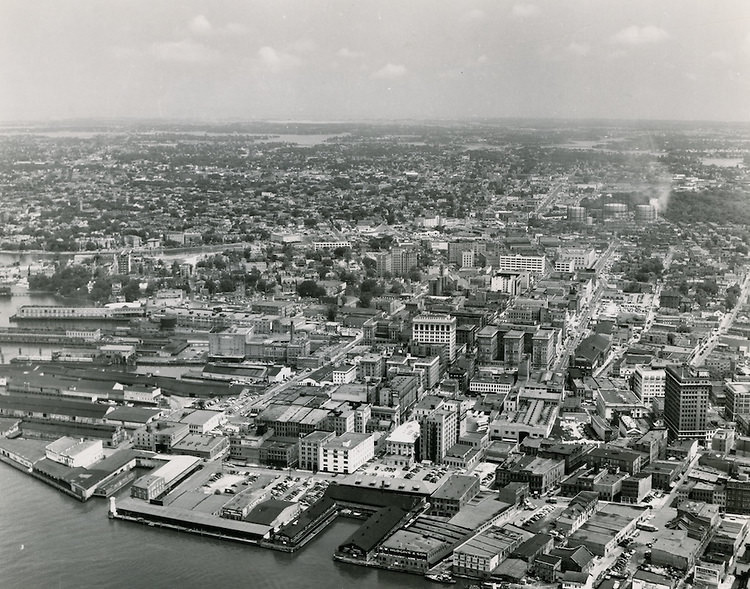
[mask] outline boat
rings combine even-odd
[[[12,290],[10,285],[4,285],[0,284],[0,297],[11,297],[12,295]]]
[[[425,577],[429,580],[445,584],[454,584],[458,581],[447,572],[441,572],[439,573],[426,574]]]

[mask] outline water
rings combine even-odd
[[[18,307],[25,305],[38,305],[75,304],[71,301],[66,301],[59,297],[46,294],[31,294],[13,287],[13,297],[0,297],[0,327],[7,327],[12,325],[9,320]],[[0,359],[7,363],[11,358],[19,356],[40,356],[46,359],[50,358],[53,351],[58,348],[47,345],[26,345],[0,342]]]
[[[321,535],[296,554],[290,554],[107,518],[107,501],[97,498],[81,503],[4,463],[0,465],[0,589],[55,588],[60,589],[148,587],[156,589],[178,587],[185,589],[200,588],[243,587],[258,589],[350,588],[365,589],[408,587],[435,588],[439,586],[421,577],[338,563],[332,560],[333,551],[360,525],[355,521],[339,519]],[[54,304],[58,299],[52,296],[20,294],[10,299],[0,299],[0,325],[7,325],[9,317],[20,304]]]
[[[357,522],[340,518],[319,537],[295,554],[280,553],[242,544],[222,541],[134,523],[108,519],[106,500],[94,498],[84,504],[68,497],[5,464],[0,464],[0,559],[3,564],[0,585],[4,589],[47,587],[66,589],[93,587],[118,589],[124,587],[170,588],[245,587],[256,589],[319,588],[333,589],[355,587],[359,589],[405,587],[438,587],[420,577],[337,563],[330,558],[337,545],[344,541],[357,527]]]

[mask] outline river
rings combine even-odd
[[[420,577],[338,563],[332,560],[333,551],[357,528],[357,522],[340,519],[298,553],[286,554],[237,543],[218,540],[107,518],[107,501],[96,497],[82,504],[4,463],[0,463],[0,586],[4,589],[51,588],[59,589],[148,587],[153,589],[179,587],[184,589],[201,588],[245,587],[254,589],[339,588],[371,589],[404,587],[435,588],[440,586]],[[59,299],[46,295],[17,294],[10,299],[0,299],[0,325],[8,325],[8,318],[20,304],[53,304]]]

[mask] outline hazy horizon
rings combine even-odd
[[[178,4],[115,0],[105,3],[88,0],[22,2],[6,0],[0,6],[0,120],[3,124],[79,120],[145,120],[221,122],[288,121],[331,122],[394,121],[569,120],[711,122],[750,122],[750,3],[740,0],[712,3],[702,0],[636,0],[625,3],[612,0],[489,0],[432,2],[423,0],[342,1],[211,2],[187,0]]]

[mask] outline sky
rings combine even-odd
[[[217,120],[267,120],[458,119],[521,117],[750,121],[750,0],[219,0],[0,0],[0,121],[11,122],[81,118],[147,118]]]

